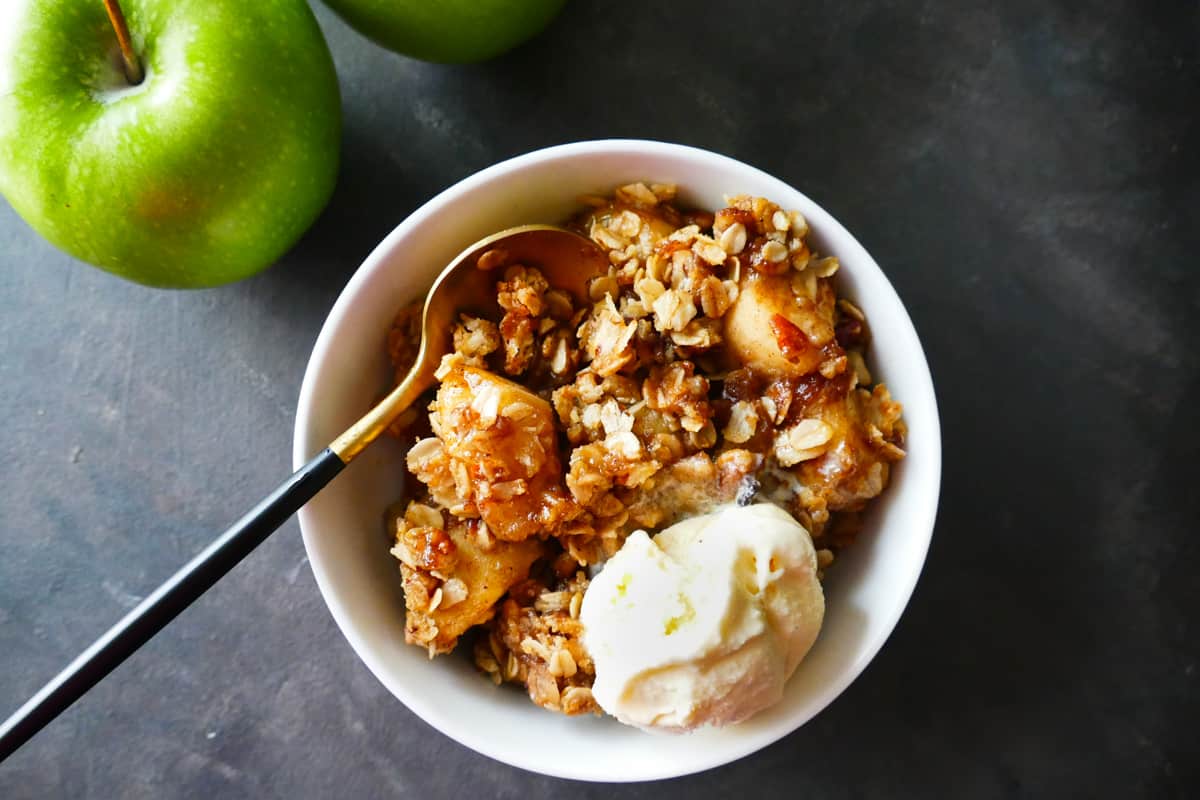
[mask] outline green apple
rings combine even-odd
[[[161,287],[209,287],[247,277],[275,262],[312,223],[328,201],[336,180],[341,128],[340,99],[334,67],[322,34],[305,0],[121,0],[144,79],[136,85],[126,78],[117,37],[102,0],[0,0],[0,190],[19,214],[46,239],[76,257],[133,281]]]
[[[356,30],[387,48],[423,60],[454,63],[481,61],[506,51],[541,31],[560,10],[566,0],[324,0]]]

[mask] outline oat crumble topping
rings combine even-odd
[[[393,425],[392,432],[414,442],[406,460],[419,485],[389,513],[388,523],[405,590],[407,640],[434,655],[449,652],[470,630],[475,663],[492,681],[522,684],[537,705],[567,714],[600,713],[591,695],[594,666],[582,643],[578,609],[588,585],[587,568],[609,558],[635,529],[656,530],[725,502],[769,499],[785,508],[811,532],[824,571],[860,528],[860,511],[887,486],[890,465],[904,457],[901,406],[872,378],[863,355],[870,336],[864,312],[834,291],[839,259],[812,251],[806,218],[760,197],[732,196],[715,214],[679,208],[674,186],[637,183],[617,188],[612,197],[589,197],[572,225],[607,251],[610,271],[591,282],[587,304],[550,285],[535,265],[505,264],[496,286],[499,319],[461,315],[424,416],[416,409]],[[419,312],[407,307],[398,314],[387,344],[399,380],[415,358]]]

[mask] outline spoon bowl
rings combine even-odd
[[[467,312],[482,316],[499,316],[494,287],[507,267],[519,264],[538,268],[552,287],[569,292],[579,302],[586,300],[588,283],[609,268],[608,259],[600,248],[584,236],[560,227],[547,225],[525,225],[504,230],[475,242],[451,261],[434,282],[426,298],[422,316],[422,338],[416,361],[405,379],[382,401],[332,443],[329,448],[346,464],[434,383],[434,374],[443,356],[451,350],[453,328],[460,314]]]

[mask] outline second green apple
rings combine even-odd
[[[450,63],[481,61],[507,51],[541,31],[563,7],[565,0],[324,0],[327,4],[359,32],[389,49],[423,60]]]

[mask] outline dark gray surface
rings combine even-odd
[[[908,611],[881,655],[844,695],[802,730],[738,764],[664,785],[610,788],[543,779],[481,758],[434,732],[393,699],[358,662],[322,605],[292,522],[166,631],[0,769],[0,797],[451,797],[629,796],[722,797],[752,791],[800,797],[921,796],[1171,796],[1197,793],[1199,496],[1190,479],[1200,447],[1193,401],[1200,389],[1200,111],[1199,13],[1194,3],[802,3],[696,3],[657,10],[575,1],[544,36],[504,58],[476,67],[427,66],[372,47],[319,7],[343,83],[346,134],[341,184],[329,209],[302,243],[273,270],[240,285],[189,294],[144,289],[72,262],[38,238],[0,203],[0,627],[0,714],[6,714],[124,611],[274,485],[288,470],[294,403],[309,349],[344,280],[387,230],[435,192],[495,160],[544,145],[594,137],[639,136],[696,144],[746,160],[798,186],[840,218],[878,258],[908,306],[926,345],[941,402],[946,468],[940,517],[926,570]]]

